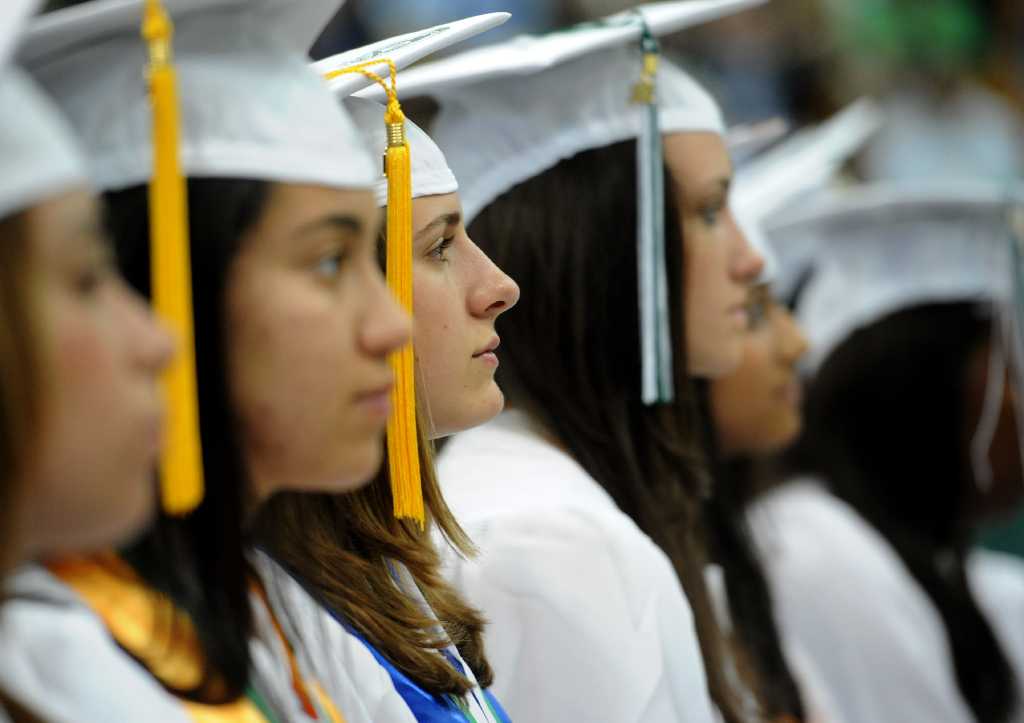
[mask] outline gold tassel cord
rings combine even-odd
[[[174,26],[159,0],[146,0],[142,32],[149,49],[148,83],[152,115],[153,173],[149,189],[152,291],[155,310],[176,336],[178,352],[163,381],[168,407],[166,438],[160,465],[161,499],[164,511],[171,515],[186,515],[202,502],[204,485],[200,441],[194,342],[192,296],[186,184],[181,169],[179,154],[179,109],[171,46]]]
[[[388,94],[388,102],[384,119],[387,131],[387,145],[384,162],[388,184],[387,215],[386,272],[388,284],[401,306],[411,315],[413,307],[412,264],[412,202],[410,153],[405,134],[405,118],[396,94],[396,68],[392,61],[384,59],[356,65],[329,73],[325,76],[328,80],[345,74],[360,73],[381,85]],[[413,345],[409,343],[392,355],[390,361],[395,377],[395,386],[392,394],[393,410],[387,424],[387,442],[389,471],[395,517],[415,520],[422,528],[426,524],[421,481],[416,415],[415,367]],[[390,87],[371,68],[385,63],[390,67]]]

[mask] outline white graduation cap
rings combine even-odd
[[[332,76],[328,82],[330,89],[339,98],[363,135],[367,146],[374,157],[384,157],[388,141],[384,119],[385,107],[374,100],[350,97],[355,92],[374,84],[373,80],[360,73],[336,74],[345,69],[379,61],[371,70],[379,75],[387,77],[389,61],[398,72],[427,56],[501,25],[509,19],[510,13],[499,12],[478,15],[387,39],[326,58],[312,65],[319,74]],[[456,179],[439,147],[422,129],[406,118],[405,125],[411,165],[411,190],[413,198],[450,193],[459,189]],[[375,185],[378,204],[384,206],[387,202],[387,178],[380,172]],[[397,78],[397,89],[401,91],[405,76],[403,72]]]
[[[764,227],[777,214],[800,199],[805,198],[822,189],[835,175],[849,157],[855,154],[882,123],[882,113],[875,102],[866,98],[854,102],[825,122],[802,130],[770,150],[739,166],[736,172],[731,192],[731,205],[736,218],[751,244],[765,259],[761,282],[775,284],[779,292],[785,295],[806,263],[799,260],[809,251],[789,239],[777,250],[765,234]]]
[[[728,129],[726,136],[726,144],[734,163],[740,164],[752,158],[784,137],[790,130],[790,123],[784,118],[777,116],[761,121],[733,126]]]
[[[1011,212],[1024,202],[1024,191],[986,184],[879,184],[829,190],[816,197],[814,203],[788,213],[770,226],[769,234],[780,246],[794,241],[813,248],[809,276],[798,300],[797,315],[812,347],[804,362],[807,370],[813,372],[848,335],[898,310],[920,304],[974,299],[1003,306],[1012,299]]]
[[[0,7],[0,163],[4,169],[0,177],[0,218],[25,208],[74,187],[88,185],[84,161],[74,141],[72,132],[53,103],[24,72],[9,63],[24,27],[39,4],[36,0],[6,0]]]
[[[458,183],[442,151],[426,132],[406,118],[406,142],[409,147],[411,167],[411,198],[453,193],[459,189]],[[350,97],[343,101],[346,109],[362,132],[366,143],[375,156],[383,156],[387,146],[387,131],[382,120],[386,107],[375,101],[362,98]],[[379,173],[374,189],[378,206],[387,206],[388,182],[385,174]]]
[[[437,98],[441,107],[431,132],[462,185],[463,214],[468,222],[506,190],[585,150],[635,138],[638,144],[638,250],[643,401],[650,404],[673,399],[671,335],[668,328],[667,275],[664,265],[661,134],[682,131],[725,132],[721,112],[709,94],[683,70],[658,58],[657,38],[759,4],[764,0],[690,0],[647,4],[610,17],[541,36],[521,36],[503,43],[476,49],[405,72],[399,90],[405,97],[426,93]]]
[[[344,68],[377,60],[381,61],[381,69],[386,69],[383,63],[390,59],[399,71],[426,57],[505,23],[512,16],[506,12],[492,12],[461,19],[386,39],[337,54],[313,63],[313,68],[320,74],[325,75]],[[370,79],[358,74],[336,76],[328,81],[328,85],[338,98],[345,98],[372,85],[370,90],[379,101],[385,97]],[[399,86],[400,95],[412,95],[403,91],[408,73],[403,73]]]
[[[376,177],[376,164],[365,150],[361,136],[309,64],[306,51],[344,0],[164,0],[164,5],[175,25],[173,44],[181,117],[180,159],[185,175],[192,177],[250,178],[290,183],[308,183],[343,188],[369,188]],[[144,0],[97,0],[44,15],[31,26],[21,58],[58,100],[83,140],[96,181],[104,190],[115,190],[147,182],[153,167],[150,109],[143,70],[147,61],[147,47],[139,32]]]
[[[430,95],[438,99],[441,108],[430,129],[461,183],[464,214],[470,222],[489,203],[511,187],[580,152],[640,136],[644,116],[642,106],[631,102],[631,91],[640,79],[642,67],[640,43],[644,23],[652,36],[661,37],[760,4],[765,0],[683,0],[642,5],[633,10],[540,36],[520,36],[498,44],[476,48],[435,62],[414,67],[404,73],[398,87],[401,96]],[[662,133],[699,130],[725,133],[721,112],[713,98],[685,72],[663,59],[658,68],[656,83]],[[370,87],[357,95],[381,99],[380,90]]]

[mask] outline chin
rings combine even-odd
[[[351,450],[350,454],[335,469],[340,470],[330,477],[331,481],[319,486],[311,491],[332,494],[342,494],[354,491],[369,484],[378,473],[384,461],[383,444],[376,438],[373,442]]]

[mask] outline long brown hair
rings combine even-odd
[[[483,618],[441,577],[440,558],[430,535],[432,525],[458,553],[468,557],[474,552],[471,542],[453,517],[441,493],[435,473],[433,445],[424,435],[425,423],[419,419],[419,451],[427,526],[422,531],[415,522],[394,519],[387,463],[368,486],[346,495],[283,493],[270,500],[261,511],[256,527],[257,539],[276,560],[300,578],[322,604],[341,617],[400,670],[431,693],[464,695],[472,684],[436,651],[448,644],[433,633],[434,623],[393,581],[389,560],[404,564],[482,687],[489,687],[494,677],[483,651]]]
[[[686,369],[683,278],[683,239],[674,184],[666,183],[666,262],[668,267],[676,397],[673,403],[650,407],[643,404],[640,389],[641,365],[636,303],[637,296],[635,140],[584,151],[515,187],[490,204],[470,225],[470,233],[484,251],[521,286],[521,299],[514,314],[504,315],[496,322],[504,353],[498,379],[511,405],[526,410],[554,433],[567,450],[670,559],[692,607],[713,700],[729,723],[741,720],[722,662],[723,643],[704,582],[705,543],[699,515],[700,501],[708,488],[708,476],[700,444],[694,396]]]
[[[12,535],[13,515],[19,482],[23,476],[39,412],[39,355],[32,292],[33,283],[30,266],[30,252],[24,214],[20,213],[0,219],[0,573],[13,564]]]

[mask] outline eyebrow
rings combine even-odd
[[[357,217],[348,215],[332,214],[302,225],[294,232],[293,236],[305,236],[323,230],[333,230],[355,235],[361,234],[364,229],[364,223]]]
[[[453,212],[440,215],[416,233],[416,238],[419,239],[433,231],[450,226],[455,226],[459,224],[461,220],[461,213],[457,212]]]

